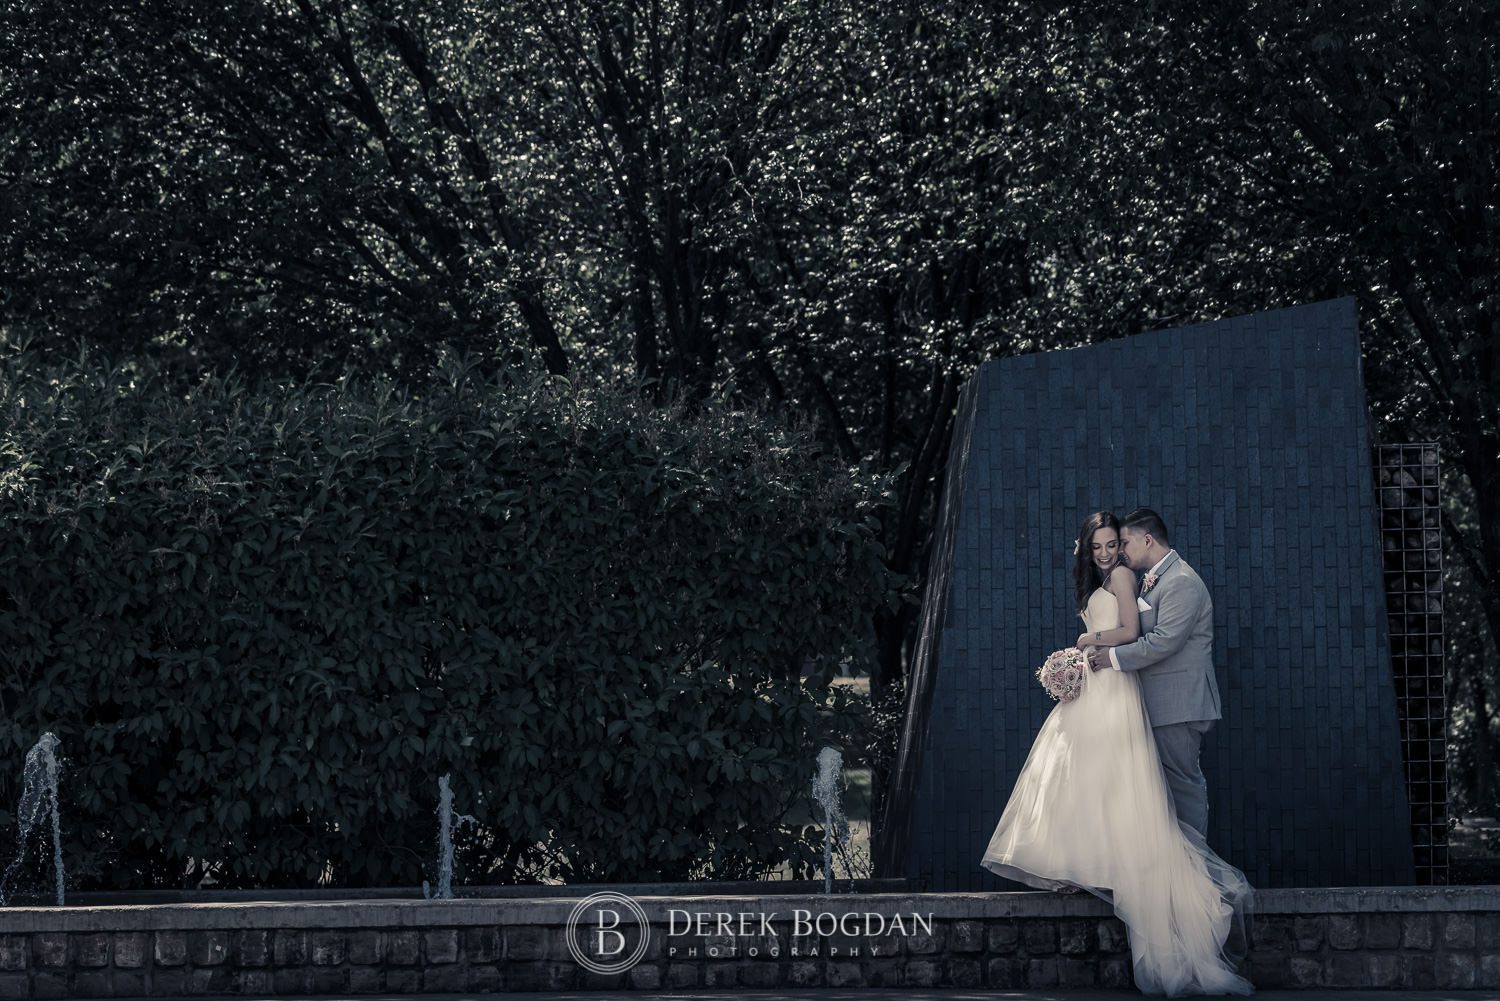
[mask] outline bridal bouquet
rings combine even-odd
[[[1076,647],[1068,647],[1051,653],[1037,672],[1038,679],[1051,697],[1062,702],[1071,702],[1081,693],[1088,670],[1085,653]]]

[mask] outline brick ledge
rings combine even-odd
[[[126,904],[0,908],[0,935],[57,931],[127,931],[169,929],[374,928],[563,925],[578,900],[596,888],[580,887],[578,897],[429,900],[394,899]],[[874,910],[885,914],[917,912],[937,919],[1106,917],[1113,912],[1104,902],[1088,894],[1064,895],[1041,892],[975,892],[967,893],[743,894],[676,896],[634,896],[650,919],[665,921],[668,909],[741,912],[774,911],[785,914],[797,909],[837,914]],[[1493,886],[1421,887],[1268,888],[1256,891],[1256,915],[1453,912],[1500,912],[1500,885]]]

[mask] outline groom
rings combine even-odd
[[[1089,647],[1090,668],[1138,672],[1143,697],[1178,818],[1206,837],[1208,807],[1207,784],[1200,766],[1201,739],[1221,716],[1220,701],[1212,659],[1213,607],[1207,588],[1194,570],[1170,546],[1166,527],[1157,512],[1141,507],[1121,520],[1119,553],[1121,562],[1136,572],[1146,571],[1139,598],[1141,636],[1136,641],[1115,648]]]

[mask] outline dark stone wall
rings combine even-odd
[[[1005,895],[982,899],[859,897],[832,905],[891,914],[893,900],[931,917],[931,931],[876,935],[813,934],[781,937],[721,935],[666,938],[660,917],[645,956],[622,974],[589,973],[570,956],[566,927],[507,913],[478,924],[425,924],[421,927],[366,926],[369,906],[323,907],[317,928],[245,927],[246,915],[233,906],[189,915],[109,914],[123,908],[99,908],[64,923],[55,919],[73,908],[41,915],[30,932],[0,929],[0,999],[207,996],[375,996],[567,991],[659,991],[739,988],[801,990],[823,987],[1042,989],[1132,988],[1133,979],[1127,929],[1102,902],[1086,894],[1064,901],[1047,894]],[[1253,923],[1246,974],[1259,989],[1309,988],[1494,989],[1500,985],[1500,913],[1492,900],[1369,901],[1335,893],[1325,900],[1267,901]],[[785,897],[736,897],[729,912],[784,912]],[[145,927],[177,917],[187,928]]]
[[[1078,635],[1070,578],[1072,540],[1085,514],[1150,506],[1164,515],[1175,548],[1204,577],[1215,602],[1215,659],[1225,716],[1205,740],[1204,765],[1210,784],[1210,841],[1258,886],[1410,885],[1415,877],[1395,699],[1354,299],[1341,299],[984,364],[962,391],[919,649],[910,680],[911,721],[898,760],[887,855],[896,869],[934,891],[1016,888],[978,865],[1034,736],[1052,705],[1033,677],[1040,660]]]

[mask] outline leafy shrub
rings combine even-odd
[[[780,820],[811,782],[818,740],[850,730],[826,685],[833,666],[866,657],[870,611],[896,599],[904,582],[886,570],[875,524],[891,483],[823,456],[809,431],[715,405],[688,421],[677,407],[653,413],[626,390],[576,391],[563,380],[481,381],[465,364],[447,361],[419,394],[342,379],[316,386],[247,388],[233,380],[210,380],[184,395],[120,369],[43,368],[20,355],[0,366],[0,633],[7,645],[0,691],[0,810],[16,804],[21,757],[43,731],[56,732],[63,748],[64,856],[72,884],[83,888],[163,886],[410,885],[432,875],[438,776],[451,773],[457,809],[476,818],[461,828],[458,877],[475,882],[749,878],[816,857],[817,836]]]

